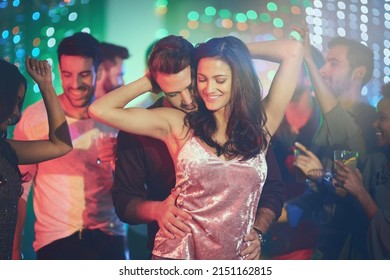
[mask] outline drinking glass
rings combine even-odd
[[[357,162],[359,155],[359,153],[355,151],[345,150],[335,150],[334,153],[334,161],[338,161],[342,162],[346,165],[354,169],[357,167]],[[342,184],[338,182],[338,183],[335,184],[335,190],[337,194],[341,196],[345,196],[347,194],[347,190],[344,189]],[[334,170],[335,170],[342,168],[335,163],[334,163]]]
[[[109,163],[113,165],[115,160],[115,148],[116,142],[117,132],[113,131],[99,131],[95,137],[95,141],[97,153],[96,164],[100,165],[105,162]]]

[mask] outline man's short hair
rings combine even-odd
[[[161,90],[155,80],[158,73],[172,74],[176,74],[184,70],[187,66],[191,66],[192,54],[194,47],[189,41],[180,36],[172,35],[163,38],[154,44],[153,48],[149,56],[148,63],[148,67],[153,88],[154,91],[158,91]]]
[[[100,48],[102,56],[102,62],[109,61],[115,62],[115,58],[118,57],[123,60],[129,58],[130,56],[128,49],[125,47],[105,42],[101,42],[100,44]]]
[[[94,67],[97,70],[101,62],[101,58],[100,44],[98,40],[88,33],[82,32],[77,32],[71,36],[64,38],[60,43],[57,50],[58,59],[60,64],[62,54],[63,55],[80,56],[90,58],[92,58]]]

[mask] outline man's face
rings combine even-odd
[[[62,55],[60,59],[60,68],[62,84],[65,96],[73,107],[78,108],[87,107],[89,104],[93,96],[95,91],[97,75],[96,71],[94,67],[92,58],[88,58],[80,56],[76,56]]]
[[[158,73],[156,79],[157,84],[159,85],[164,94],[166,98],[172,106],[185,112],[193,111],[197,109],[197,106],[194,100],[193,96],[191,76],[191,69],[189,65],[187,68],[176,74],[172,74]]]
[[[378,146],[384,147],[385,146],[390,146],[390,98],[388,97],[383,97],[379,102],[377,106],[377,119],[374,123],[374,127],[376,131],[376,139]]]
[[[325,83],[336,96],[340,96],[345,92],[351,87],[352,79],[352,70],[349,62],[347,58],[348,49],[346,46],[338,45],[330,48],[328,54],[327,54],[325,63],[321,69],[320,68],[320,73]]]
[[[123,86],[124,82],[123,78],[124,74],[124,70],[123,61],[121,58],[117,57],[115,59],[115,63],[111,61],[104,62],[103,69],[101,70],[106,72],[104,76],[103,74],[104,80],[102,81],[104,90],[107,93],[122,86]]]

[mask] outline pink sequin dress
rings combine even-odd
[[[176,187],[181,187],[182,191],[177,200],[177,206],[191,214],[193,218],[189,223],[192,231],[183,238],[166,239],[160,229],[156,236],[153,254],[158,257],[172,259],[241,259],[240,254],[245,245],[243,239],[250,231],[254,221],[260,196],[267,172],[267,167],[264,154],[260,153],[257,157],[241,162],[236,159],[226,161],[218,157],[202,146],[197,138],[190,137],[179,153],[175,161],[176,167]]]

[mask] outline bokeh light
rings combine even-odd
[[[274,18],[273,23],[274,26],[278,28],[283,28],[284,24],[283,20],[280,18]]]
[[[226,9],[220,9],[218,13],[221,18],[224,19],[230,18],[231,16],[232,15],[230,10]]]
[[[233,21],[230,19],[223,19],[221,23],[221,26],[224,28],[228,28],[226,29],[232,28],[233,24]]]
[[[293,32],[291,26],[306,23],[309,29],[311,43],[325,54],[327,50],[327,43],[333,36],[343,36],[355,38],[374,49],[375,69],[372,80],[366,87],[365,91],[372,105],[376,104],[375,97],[380,85],[389,78],[390,66],[389,42],[390,34],[390,0],[355,0],[347,1],[335,0],[331,1],[321,0],[275,0],[271,1],[255,0],[251,1],[215,0],[202,1],[192,0],[180,1],[154,0],[155,14],[163,20],[169,19],[171,23],[152,34],[155,38],[160,38],[170,34],[178,34],[196,43],[215,36],[235,35],[247,41],[293,37],[299,40],[299,35]],[[104,22],[96,19],[104,19],[105,10],[97,4],[101,1],[80,0],[50,1],[37,0],[29,1],[29,8],[25,8],[27,2],[18,0],[5,1],[0,0],[0,10],[12,16],[14,20],[11,24],[5,20],[0,31],[0,48],[1,56],[21,65],[22,69],[25,56],[29,53],[36,57],[46,56],[56,58],[56,48],[61,39],[74,33],[80,31],[97,34],[103,39],[104,29]],[[55,78],[56,88],[60,86],[60,80]],[[54,69],[55,77],[59,77],[57,68]],[[99,14],[95,13],[95,9],[100,9]]]
[[[239,22],[246,22],[248,19],[246,15],[247,14],[241,13],[237,13],[235,16],[236,21]]]
[[[256,11],[252,10],[248,10],[246,14],[247,18],[251,20],[256,20],[258,17],[258,15]]]
[[[39,57],[40,53],[40,49],[38,48],[34,48],[31,53],[33,57]]]
[[[9,35],[9,31],[8,30],[4,30],[2,33],[2,37],[3,39],[7,39]]]
[[[73,13],[70,13],[68,17],[69,21],[75,21],[77,19],[78,15],[76,12],[71,12]]]
[[[36,47],[40,45],[41,39],[37,37],[38,38],[34,38],[33,42],[33,46]]]
[[[45,1],[41,0],[27,1],[21,1],[17,0],[9,1],[0,0],[0,56],[19,66],[22,73],[26,74],[25,69],[24,62],[27,55],[40,59],[51,57],[55,58],[57,64],[56,53],[58,42],[65,37],[71,35],[75,32],[80,31],[91,30],[90,24],[93,22],[94,34],[98,39],[102,38],[104,22],[104,9],[95,1],[84,0],[78,1]],[[59,77],[58,72],[58,67],[53,67],[53,82],[57,93],[62,91],[60,80],[54,77]],[[27,94],[24,106],[36,101],[41,98],[41,94],[35,95]],[[27,79],[29,84],[28,89],[30,90],[34,88],[34,92],[38,92],[38,88],[33,86],[32,79]],[[77,16],[83,13],[83,19]],[[95,21],[98,17],[99,21]]]
[[[199,16],[200,17],[198,12],[194,11],[192,11],[188,13],[188,20],[192,21],[196,21],[199,20]]]
[[[197,21],[188,21],[188,28],[193,29],[197,29],[199,26],[199,22]]]
[[[207,3],[193,1],[183,2],[175,1],[171,6],[170,2],[168,7],[174,7],[175,12],[171,14],[167,13],[167,17],[171,19],[174,24],[167,27],[171,34],[185,31],[186,36],[195,42],[203,41],[213,36],[224,36],[229,35],[238,37],[245,41],[274,38],[287,38],[291,37],[300,40],[299,34],[292,31],[292,26],[306,24],[309,30],[311,44],[326,55],[327,49],[327,44],[332,37],[339,36],[354,38],[371,47],[376,44],[375,66],[378,70],[374,72],[373,79],[367,84],[365,92],[369,100],[378,91],[378,87],[384,80],[389,71],[389,57],[380,55],[384,48],[383,41],[390,37],[390,0],[353,0],[349,1],[335,0],[330,1],[322,0],[284,0],[264,1],[260,0],[246,1],[239,1],[228,0],[224,1],[208,0]],[[182,11],[184,16],[182,24],[179,11]],[[369,102],[374,105],[372,98]]]
[[[206,7],[205,10],[205,14],[208,16],[215,16],[217,11],[216,11],[215,7],[209,6],[210,7]]]
[[[272,2],[268,2],[267,5],[267,9],[272,12],[274,12],[278,10],[278,7],[276,3]]]
[[[238,22],[237,25],[237,29],[242,32],[245,32],[248,28],[248,24],[244,22]]]
[[[55,31],[54,27],[50,27],[48,28],[47,28],[46,32],[46,36],[49,37],[53,36],[53,35]]]
[[[35,21],[39,20],[40,17],[40,13],[38,12],[34,12],[32,15],[32,19]]]

